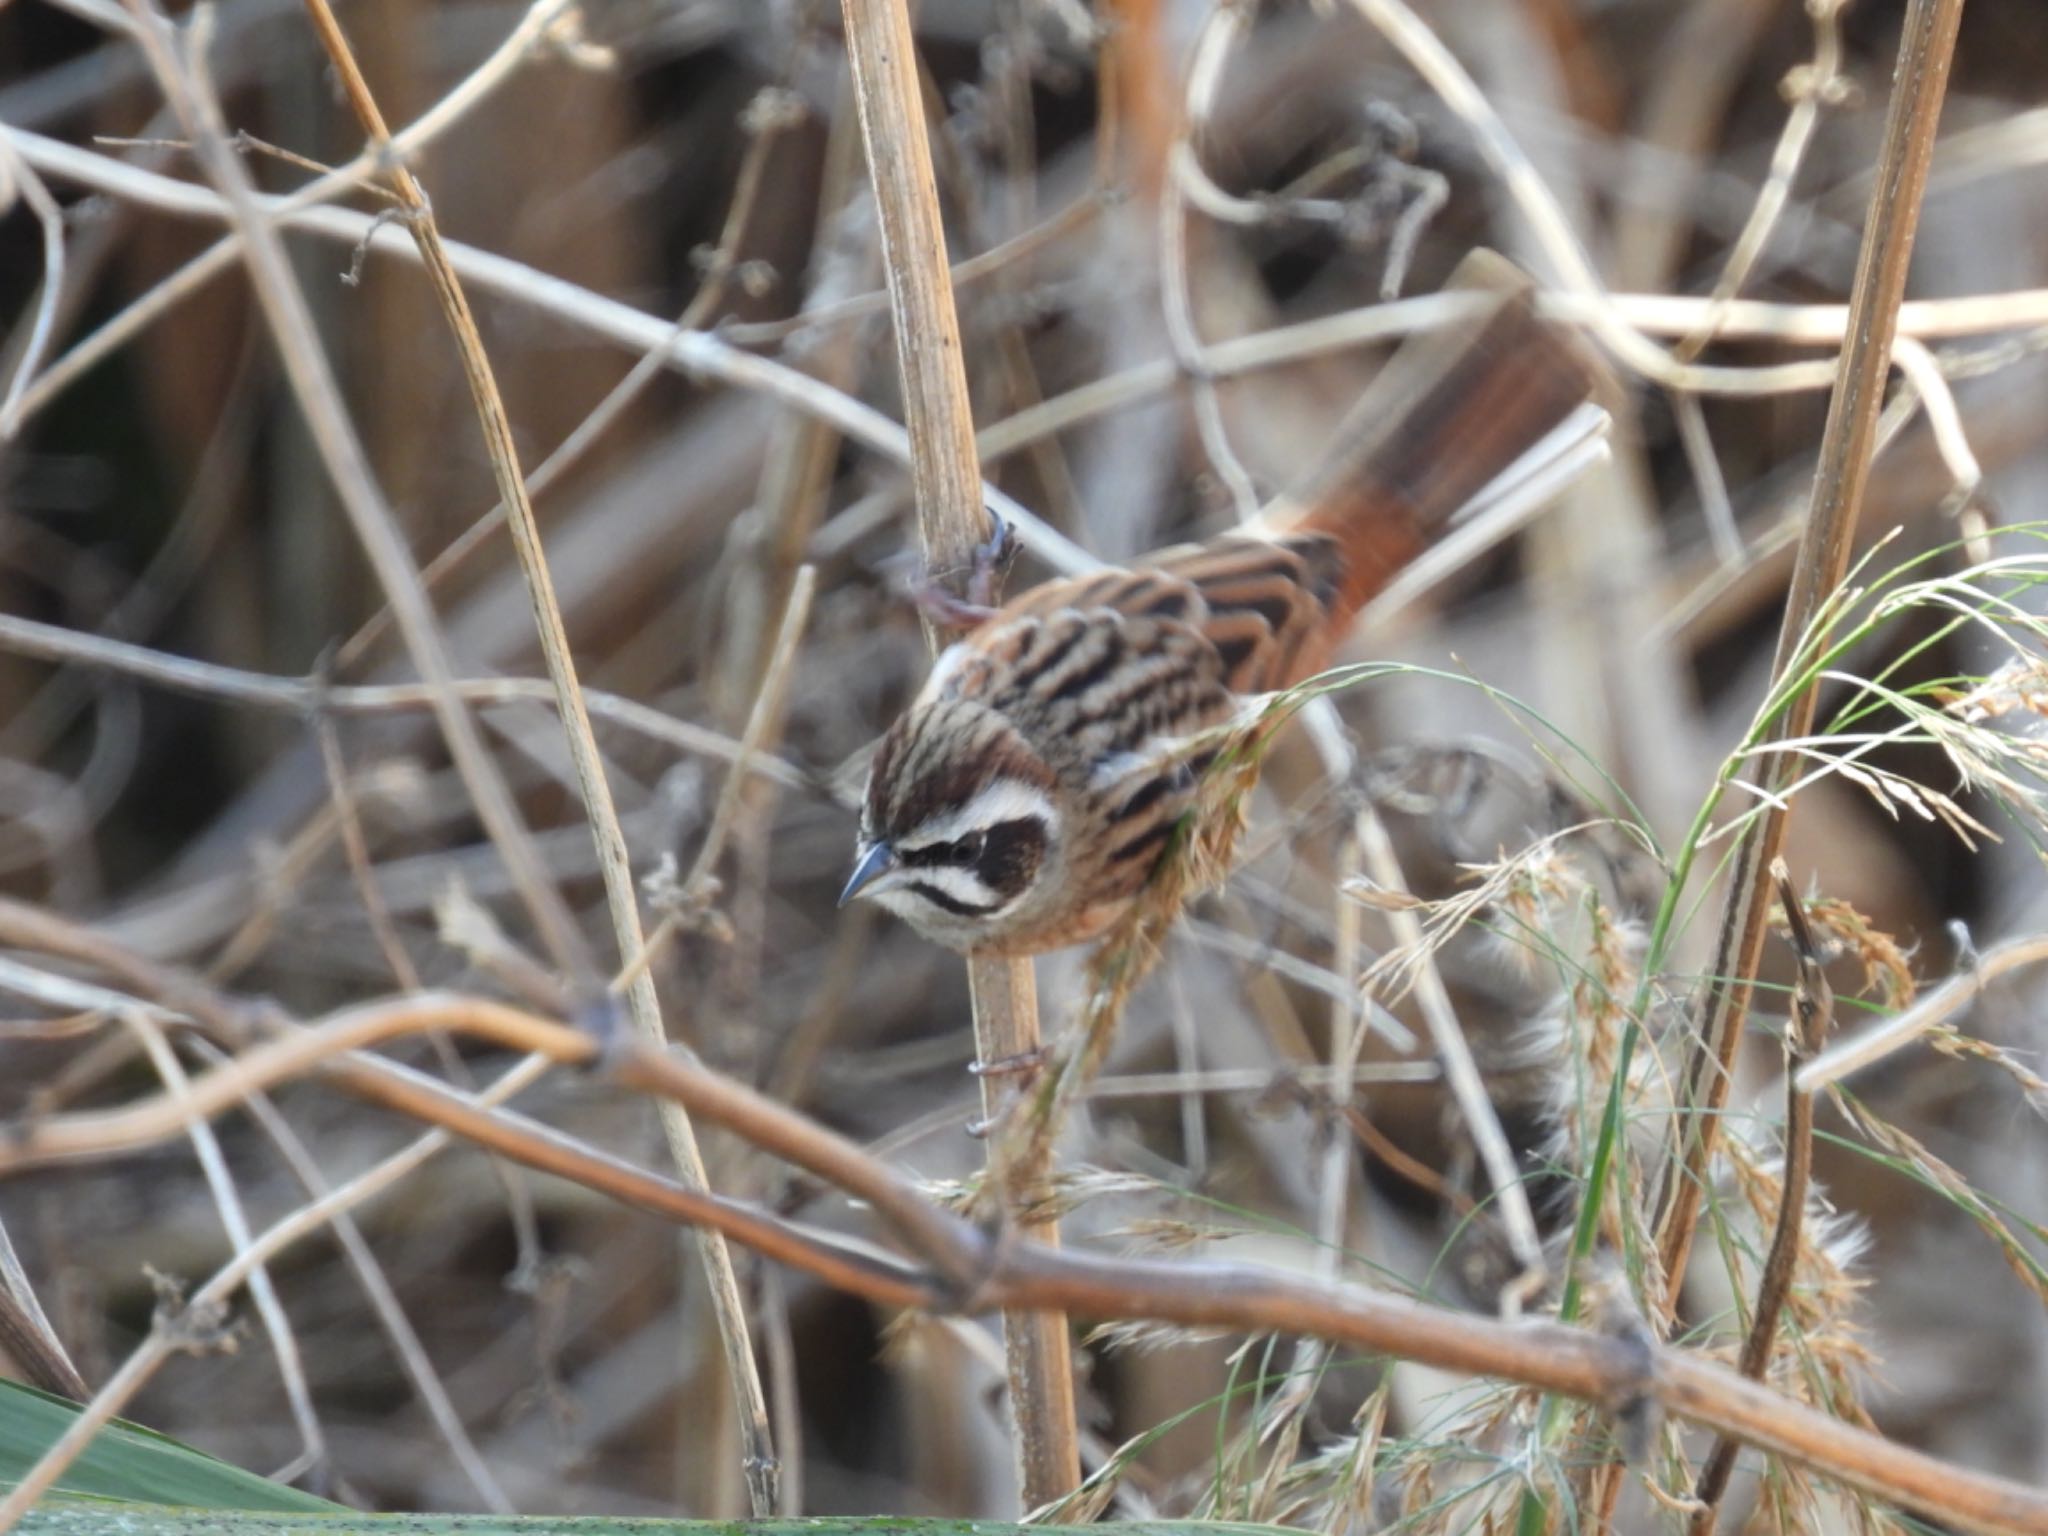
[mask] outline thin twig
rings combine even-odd
[[[834,423],[845,435],[898,462],[908,462],[908,445],[901,429],[878,413],[784,365],[748,354],[710,332],[675,333],[672,320],[652,316],[504,257],[448,241],[447,252],[464,279],[640,352],[654,352],[686,374],[765,393]],[[1216,377],[1263,370],[1389,340],[1468,317],[1471,301],[1454,294],[1433,294],[1366,307],[1209,345],[1206,363]],[[1107,413],[1171,392],[1181,380],[1174,363],[1162,359],[1104,377],[988,426],[979,438],[982,458],[992,460]],[[2,124],[27,161],[46,172],[172,213],[218,219],[228,210],[212,191]],[[2048,326],[2048,288],[1907,303],[1899,311],[1900,333],[1924,340],[2015,332]],[[1650,294],[1588,295],[1568,292],[1543,295],[1543,314],[1582,326],[1604,317],[1647,335],[1685,336],[1703,320],[1704,298]],[[1842,345],[1852,317],[1847,306],[1735,300],[1719,321],[1719,336],[1805,346]],[[1671,365],[1661,383],[1705,394],[1751,396],[1828,388],[1838,373],[1834,359],[1749,366]],[[294,208],[290,199],[259,199],[287,227],[418,259],[411,241],[399,229],[374,230],[368,215],[331,207]],[[215,266],[178,289],[130,320],[112,321],[51,366],[24,399],[24,411],[32,409],[221,267]],[[1092,569],[1092,557],[991,486],[982,492],[1056,569]],[[65,364],[89,345],[76,370]]]
[[[200,1342],[186,1319],[202,1319],[216,1312],[256,1268],[298,1240],[322,1229],[337,1211],[346,1211],[395,1185],[452,1140],[448,1131],[435,1129],[318,1200],[285,1217],[245,1246],[176,1312],[161,1312],[148,1334],[61,1435],[23,1476],[0,1506],[0,1530],[11,1530],[88,1447],[100,1428],[119,1414],[171,1355]],[[552,1064],[545,1057],[529,1057],[507,1071],[473,1102],[478,1105],[496,1105],[532,1082]],[[457,1102],[471,1103],[444,1089]]]
[[[1366,999],[1352,980],[1359,972],[1363,906],[1344,895],[1347,885],[1358,877],[1365,850],[1357,827],[1344,844],[1333,892],[1335,939],[1330,966],[1344,981],[1342,992],[1331,1000],[1328,1074],[1332,1085],[1328,1100],[1316,1104],[1311,1126],[1320,1140],[1316,1186],[1316,1273],[1327,1280],[1340,1275],[1346,1256],[1357,1251],[1351,1227],[1351,1185],[1355,1132],[1366,1123],[1356,1107],[1355,1075],[1366,1036],[1362,1016]],[[1272,1409],[1268,1422],[1284,1425],[1289,1454],[1270,1456],[1266,1495],[1284,1465],[1292,1462],[1304,1415],[1328,1360],[1328,1348],[1319,1340],[1303,1340],[1297,1347],[1288,1379]]]
[[[316,1489],[324,1488],[331,1473],[331,1458],[324,1431],[314,1405],[297,1340],[267,1268],[259,1263],[250,1268],[247,1285],[275,1354],[285,1397],[298,1430]],[[185,1128],[231,1248],[238,1253],[249,1248],[252,1240],[245,1209],[210,1121],[199,1113],[185,1116]],[[121,1009],[121,1020],[137,1037],[161,1081],[167,1101],[182,1112],[189,1090],[189,1079],[158,1022],[145,1009]]]
[[[1815,31],[1815,55],[1785,82],[1793,103],[1771,157],[1766,178],[1708,298],[1708,307],[1698,326],[1679,342],[1673,353],[1680,361],[1690,362],[1719,334],[1719,319],[1747,282],[1790,199],[1792,187],[1821,118],[1822,108],[1840,103],[1849,86],[1842,74],[1843,50],[1840,15],[1845,0],[1811,0],[1805,8]]]
[[[1088,226],[1111,200],[1111,194],[1099,188],[1079,195],[1034,227],[951,266],[950,275],[956,289],[996,276]],[[889,313],[889,295],[884,288],[829,300],[782,320],[734,323],[723,328],[724,337],[739,347],[773,347],[815,330],[832,330]]]
[[[1262,501],[1245,467],[1231,445],[1214,376],[1194,310],[1189,271],[1191,255],[1184,184],[1200,175],[1183,168],[1196,163],[1194,143],[1207,123],[1228,54],[1250,22],[1250,8],[1225,4],[1212,9],[1199,37],[1188,72],[1185,101],[1169,161],[1171,172],[1159,190],[1159,243],[1163,316],[1175,363],[1188,381],[1200,440],[1211,465],[1230,492],[1241,523],[1256,516]]]
[[[330,1211],[328,1224],[409,1380],[454,1458],[484,1503],[497,1514],[516,1514],[516,1510],[471,1440],[396,1292],[352,1214],[337,1206]],[[316,1201],[327,1199],[334,1189],[312,1154],[267,1093],[252,1093],[242,1105],[276,1149],[309,1197]],[[228,1060],[223,1050],[195,1035],[187,1043],[209,1064],[217,1066]]]
[[[533,0],[515,27],[492,52],[429,109],[397,135],[393,143],[401,153],[413,155],[460,122],[503,84],[544,40],[576,0]],[[134,328],[149,322],[153,306],[169,306],[208,278],[232,266],[240,255],[240,234],[234,230],[151,292],[147,306],[130,306],[127,334],[104,337],[108,350],[119,345]],[[352,193],[380,168],[374,148],[367,148],[354,160],[320,176],[285,199],[303,209]],[[37,399],[98,360],[93,356],[81,356],[75,351],[57,362],[22,402],[23,415],[32,413]],[[94,6],[121,35],[134,35],[136,26],[111,0]]]
[[[735,760],[716,801],[707,831],[689,871],[676,888],[676,907],[611,982],[613,992],[624,991],[643,975],[667,935],[700,903],[708,904],[712,879],[743,806],[748,765],[780,725],[790,673],[809,613],[815,586],[815,568],[807,565],[798,570],[769,656],[768,671],[762,679]]]
[[[1812,1094],[1799,1086],[1798,1069],[1818,1050],[1832,1023],[1834,1000],[1817,945],[1783,859],[1775,859],[1770,870],[1796,953],[1797,973],[1785,1040],[1790,1070],[1786,1086],[1785,1147],[1778,1216],[1759,1280],[1754,1314],[1738,1362],[1738,1370],[1749,1379],[1763,1381],[1773,1350],[1779,1323],[1795,1278],[1812,1167],[1813,1113]],[[1715,1446],[1697,1480],[1694,1493],[1698,1506],[1691,1519],[1691,1536],[1712,1536],[1718,1507],[1727,1490],[1739,1447],[1725,1436]]]
[[[68,665],[81,665],[116,671],[174,691],[296,713],[366,714],[433,709],[436,690],[429,684],[329,685],[320,677],[287,677],[249,671],[9,614],[0,614],[0,649]],[[676,749],[733,764],[745,763],[745,770],[797,790],[814,790],[818,786],[808,774],[768,754],[744,752],[739,741],[611,693],[585,689],[583,697],[594,715]],[[462,702],[483,705],[554,702],[555,692],[550,681],[526,678],[453,679],[448,688]]]
[[[39,175],[25,163],[11,145],[0,143],[0,208],[6,208],[18,198],[25,203],[43,229],[43,279],[25,339],[0,402],[0,440],[13,438],[20,428],[23,395],[38,370],[55,327],[64,292],[66,261],[65,225],[62,211]]]
[[[786,604],[797,566],[818,527],[829,496],[840,438],[830,425],[799,411],[778,412],[765,449],[747,538],[728,547],[742,557],[734,580],[720,601],[724,623],[712,693],[719,715],[727,722],[744,716],[770,658],[776,611]],[[869,200],[860,195],[862,167],[859,128],[849,103],[833,115],[826,143],[817,216],[822,230],[803,306],[804,312],[849,286],[871,280],[878,256]],[[849,327],[815,339],[799,351],[808,369],[834,387],[856,388],[866,359],[860,328]],[[661,361],[651,355],[642,361],[657,372]]]
[[[750,138],[718,242],[704,268],[701,283],[674,324],[678,331],[699,329],[718,313],[738,262],[737,249],[751,222],[773,146],[781,132],[799,120],[797,110],[780,103],[787,93],[771,86],[758,93],[740,119]],[[660,355],[651,352],[639,359],[586,416],[523,480],[529,504],[577,465],[661,374]],[[505,503],[501,498],[439,552],[425,568],[422,576],[430,591],[475,556],[505,519]],[[368,618],[336,652],[336,669],[345,671],[383,635],[392,616],[387,608]]]
[[[1800,68],[1794,101],[1772,155],[1767,177],[1708,297],[1708,309],[1697,327],[1678,342],[1673,354],[1680,362],[1692,362],[1718,334],[1719,319],[1747,282],[1789,200],[1793,183],[1820,120],[1823,106],[1838,102],[1846,84],[1841,74],[1842,42],[1839,15],[1842,0],[1821,0],[1806,7],[1815,29],[1815,58]],[[1741,558],[1742,548],[1724,478],[1709,441],[1704,415],[1697,395],[1681,390],[1672,399],[1682,444],[1693,472],[1709,534],[1722,562],[1731,565]]]
[[[2048,961],[2048,936],[2035,935],[2017,939],[1971,956],[1968,966],[1950,980],[1922,997],[1904,1012],[1839,1042],[1801,1067],[1796,1071],[1796,1087],[1810,1094],[1840,1082],[1899,1051],[1962,1012],[1982,996],[1989,984],[2010,972]]]
[[[1547,1269],[1521,1171],[1454,1010],[1416,913],[1398,905],[1387,914],[1397,948],[1416,957],[1413,987],[1447,1083],[1479,1153],[1512,1250],[1524,1271],[1502,1292],[1502,1306],[1511,1316],[1542,1283]],[[1368,806],[1356,818],[1356,834],[1367,875],[1380,889],[1401,894],[1408,889],[1383,822]]]
[[[405,946],[377,881],[355,794],[331,717],[322,710],[312,723],[329,788],[329,797],[347,867],[377,943],[400,990],[417,990],[423,982]],[[504,1191],[519,1256],[515,1273],[534,1273],[542,1261],[543,1252],[533,1194],[525,1179],[499,1160],[491,1165]],[[453,1044],[438,1036],[433,1043],[448,1078],[466,1090],[474,1089],[473,1078]],[[288,1160],[293,1156],[289,1129],[279,1120],[277,1130],[265,1126]],[[482,1466],[471,1446],[465,1460],[463,1446],[454,1447],[474,1483]],[[337,1235],[353,1262],[356,1257],[349,1234],[337,1226]],[[477,1483],[487,1502],[504,1497]],[[378,1286],[366,1278],[365,1290],[376,1303]],[[252,1101],[252,1112],[261,1123],[265,1109]]]

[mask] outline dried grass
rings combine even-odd
[[[1897,32],[1889,7],[1652,0],[1534,6],[927,5],[919,38],[983,462],[1039,573],[1215,530],[1288,483],[1357,396],[1379,343],[1449,317],[1437,281],[1475,243],[1509,249],[1624,365],[1609,464],[1432,595],[1374,615],[1356,666],[1242,724],[1152,896],[1096,954],[1037,967],[1054,1059],[979,1144],[965,978],[902,929],[831,906],[852,830],[832,783],[920,680],[900,395],[835,6],[386,6],[338,13],[443,231],[507,412],[650,937],[597,857],[458,357],[295,8],[237,4],[173,39],[227,123],[338,173],[224,139],[259,194],[300,204],[280,228],[311,339],[278,352],[206,171],[142,63],[135,6],[23,0],[0,10],[0,365],[0,895],[92,931],[130,970],[6,927],[8,1115],[124,1102],[203,1062],[200,979],[306,1019],[389,994],[456,988],[598,1019],[604,993],[643,975],[673,1035],[970,1209],[1042,1153],[1059,1169],[1038,1208],[1077,1247],[1248,1257],[1308,1277],[1348,1275],[1475,1311],[1567,1309],[1616,1338],[1674,1312],[1681,1346],[1735,1359],[1782,1194],[1787,949],[1768,943],[1686,1274],[1661,1273],[1654,1227],[1728,848],[1784,805],[1794,879],[1853,1035],[1868,1017],[1928,1011],[1824,1097],[1771,1387],[2024,1483],[2048,1482],[2048,1215],[2038,1201],[2048,1099],[2034,965],[2048,921],[2048,635],[2040,410],[2048,303],[2039,127],[2048,62],[2031,0],[1972,0],[1853,568],[1774,684],[1764,671],[1815,454]],[[734,1514],[748,1493],[712,1311],[669,1230],[567,1183],[414,1141],[417,1127],[303,1080],[217,1123],[217,1144],[7,1178],[0,1218],[63,1361],[97,1389],[153,1330],[161,1276],[205,1277],[276,1220],[367,1177],[352,1227],[274,1254],[234,1350],[173,1359],[127,1411],[229,1458],[375,1508]],[[1285,1341],[1131,1323],[1086,1338],[1085,1484],[1056,1514],[1243,1517],[1325,1532],[1681,1528],[1708,1439],[1677,1424]],[[996,1364],[967,1324],[907,1326],[738,1254],[738,1292],[764,1363],[785,1509],[1006,1515],[1017,1500]],[[576,1075],[471,1044],[413,1042],[390,1053],[647,1167],[666,1157],[654,1114]],[[1738,1462],[1724,1529],[1879,1528],[1891,1512],[1775,1457]],[[1436,1054],[1416,981],[1439,983],[1532,1217],[1538,1271]],[[724,1133],[705,1136],[712,1188],[848,1231],[863,1213]],[[323,469],[278,359],[326,369],[363,456],[357,480]],[[1402,879],[1363,875],[1360,810],[1379,818]],[[1821,700],[1815,729],[1775,742],[1767,727],[1802,686]],[[1365,748],[1335,782],[1304,739]]]

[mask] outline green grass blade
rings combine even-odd
[[[214,1510],[323,1513],[339,1511],[340,1506],[233,1466],[138,1425],[116,1420],[97,1435],[80,1458],[68,1468],[47,1499],[91,1499]],[[78,1405],[19,1383],[0,1381],[0,1491],[11,1490],[78,1417]]]

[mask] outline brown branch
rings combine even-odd
[[[927,1308],[944,1304],[945,1290],[922,1273],[890,1258],[811,1231],[753,1205],[652,1174],[519,1115],[503,1110],[486,1110],[426,1077],[352,1079],[345,1085],[356,1096],[444,1128],[539,1171],[562,1177],[632,1207],[676,1222],[712,1229],[760,1254],[884,1306]]]
[[[470,1137],[500,1154],[589,1185],[636,1207],[709,1227],[885,1306],[1042,1309],[1101,1319],[1149,1319],[1187,1326],[1306,1336],[1467,1374],[1501,1378],[1611,1406],[1653,1398],[1664,1410],[1946,1523],[1990,1533],[2048,1531],[2048,1492],[1954,1466],[1823,1414],[1695,1354],[1556,1323],[1502,1322],[1351,1284],[1313,1281],[1254,1266],[1078,1253],[1033,1241],[1001,1238],[925,1202],[913,1188],[846,1138],[674,1052],[627,1043],[609,1060],[618,1081],[667,1096],[869,1203],[932,1271],[916,1270],[738,1202],[659,1178],[515,1115],[485,1111],[458,1093],[388,1063],[370,1088],[346,1053],[365,1044],[436,1029],[466,1033],[570,1063],[604,1063],[602,1047],[584,1032],[488,1000],[433,993],[359,1007],[266,1042],[193,1080],[181,1101],[164,1094],[112,1111],[82,1112],[25,1124],[0,1143],[0,1175],[53,1161],[102,1157],[182,1135],[194,1114],[227,1111],[248,1092],[321,1067],[353,1091]],[[276,1250],[259,1244],[237,1259],[238,1274]],[[964,1272],[979,1277],[966,1292],[952,1278]]]
[[[1798,967],[1785,1043],[1788,1059],[1784,1167],[1777,1220],[1759,1281],[1755,1313],[1738,1361],[1738,1371],[1750,1380],[1764,1380],[1782,1314],[1794,1281],[1812,1165],[1813,1096],[1799,1087],[1798,1070],[1819,1048],[1832,1022],[1834,998],[1810,927],[1783,859],[1776,859],[1769,870],[1791,934]],[[1734,1469],[1738,1446],[1725,1435],[1715,1446],[1698,1479],[1694,1496],[1698,1506],[1691,1520],[1691,1536],[1712,1536],[1718,1507]]]
[[[919,86],[915,44],[905,0],[843,0],[847,48],[877,206],[909,438],[920,541],[927,566],[938,571],[960,566],[986,537],[978,459],[942,222]],[[1004,1332],[1024,1505],[1030,1509],[1064,1496],[1080,1482],[1070,1344],[1066,1321],[1054,1312],[1006,1314]],[[978,1053],[983,1061],[1025,1056],[1041,1048],[1033,963],[972,956],[968,963]],[[1058,1242],[1055,1222],[1027,1223],[1024,1231],[1047,1245]],[[999,1084],[984,1077],[984,1113],[994,1116]],[[1028,1180],[1020,1189],[1001,1191],[1003,1199],[1035,1204]]]
[[[1814,621],[1845,575],[1869,471],[1911,251],[1963,0],[1914,0],[1908,8],[1865,237],[1852,290],[1846,349],[1824,429],[1814,494],[1772,669],[1771,696],[1775,698],[1801,654]],[[1766,806],[1736,847],[1727,906],[1691,1050],[1683,1071],[1675,1153],[1662,1193],[1658,1243],[1669,1307],[1679,1296],[1764,939],[1769,901],[1769,867],[1784,845],[1786,788],[1796,759],[1769,750],[1772,743],[1810,734],[1818,695],[1808,686],[1787,701],[1756,753],[1756,787]]]

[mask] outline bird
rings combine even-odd
[[[1462,323],[1409,337],[1349,411],[1322,470],[1253,527],[1158,551],[1124,566],[1045,582],[984,613],[940,655],[922,689],[873,750],[863,793],[854,867],[839,900],[872,899],[933,942],[963,953],[1020,958],[1099,937],[1147,886],[1193,800],[1209,751],[1181,749],[1239,716],[1247,701],[1297,685],[1323,669],[1361,608],[1444,531],[1459,510],[1594,396],[1599,373],[1592,355],[1568,330],[1538,315],[1534,284],[1502,256],[1475,250],[1454,272],[1448,286],[1480,294],[1479,311]]]

